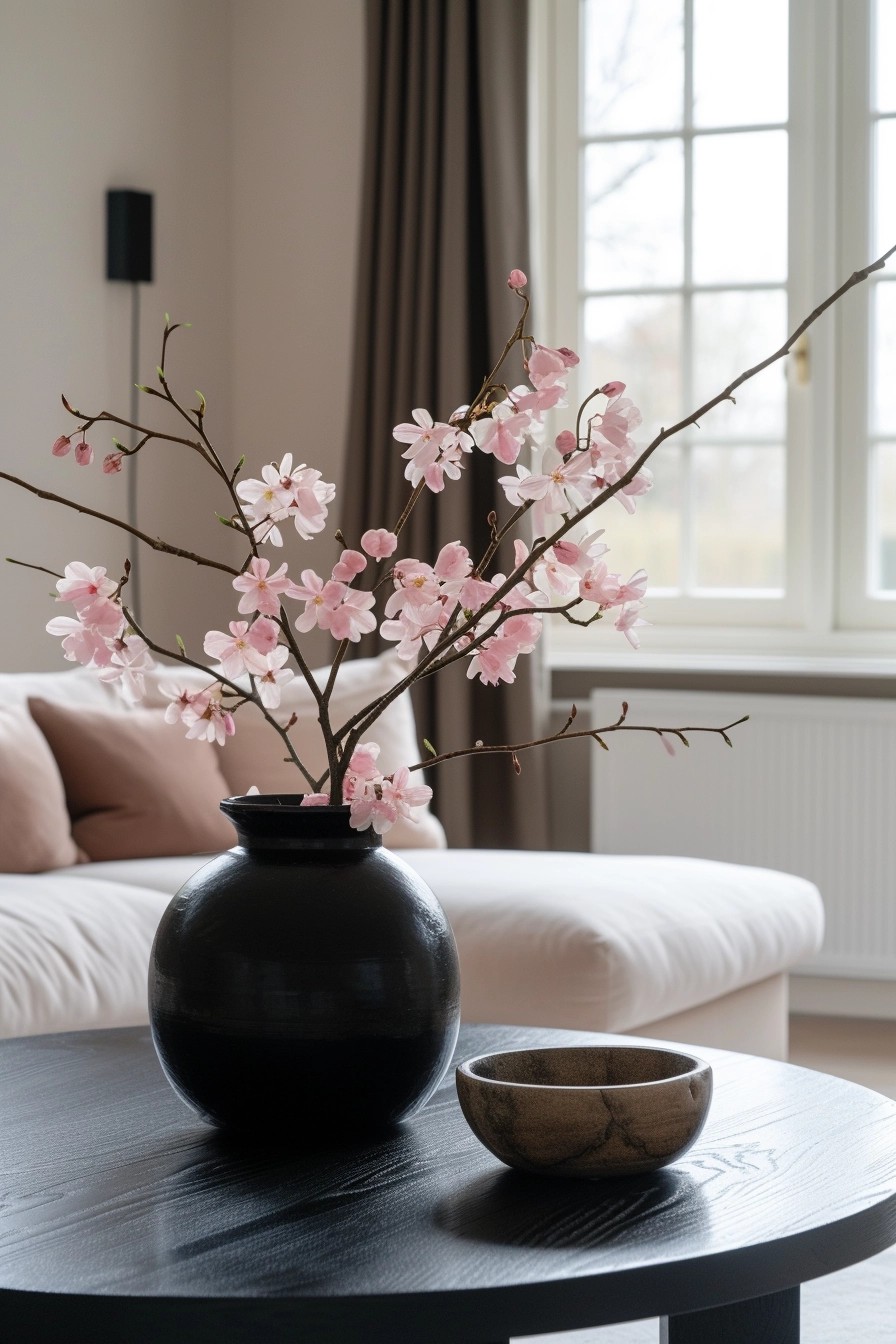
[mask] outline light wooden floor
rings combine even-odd
[[[896,1021],[793,1015],[790,1020],[790,1062],[848,1079],[896,1099]]]

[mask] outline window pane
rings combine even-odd
[[[882,253],[896,242],[896,173],[893,168],[896,163],[896,119],[878,122],[875,132],[875,174],[876,216],[875,225],[876,241],[875,254]]]
[[[639,568],[646,569],[649,579],[648,595],[659,590],[676,590],[680,583],[680,544],[682,515],[681,450],[672,443],[665,443],[658,448],[648,464],[654,478],[653,488],[645,495],[637,498],[635,515],[628,515],[616,500],[611,500],[591,517],[595,524],[606,529],[602,540],[611,548],[605,560],[612,571],[621,573],[625,581]]]
[[[896,592],[896,443],[878,444],[875,451],[871,476],[871,550],[872,572],[870,578],[871,592]]]
[[[872,382],[872,423],[876,433],[896,434],[896,281],[874,283],[872,294],[873,367]]]
[[[585,135],[676,129],[681,127],[683,104],[683,0],[584,0],[584,21],[583,120]]]
[[[716,283],[757,281],[783,281],[786,277],[787,255],[787,136],[783,130],[740,134],[699,136],[694,140],[694,241],[693,272],[696,283]]]
[[[600,289],[681,283],[683,271],[682,219],[683,215],[683,152],[680,140],[593,144],[585,152],[585,288]]]
[[[787,121],[788,113],[788,5],[781,0],[694,0],[694,124],[703,127]]]
[[[693,486],[695,577],[697,588],[720,588],[747,591],[782,591],[784,584],[784,533],[785,459],[783,447],[727,447],[702,445],[693,449]]]
[[[786,338],[787,297],[782,290],[754,291],[724,291],[695,295],[693,303],[694,342],[694,405],[687,410],[696,409],[726,387],[733,379],[781,346]],[[782,439],[785,431],[786,407],[785,364],[781,363],[772,366],[741,387],[735,394],[736,404],[725,402],[708,414],[702,422],[703,431],[715,437],[728,434],[743,438],[758,435]]]
[[[679,296],[675,296],[625,297],[587,300],[585,304],[584,348],[579,384],[581,397],[609,381],[620,380],[627,384],[627,393],[643,413],[643,425],[637,436],[638,441],[648,442],[659,427],[681,419],[681,306]]]
[[[896,112],[896,0],[877,0],[876,29],[876,92],[875,105],[878,111]]]

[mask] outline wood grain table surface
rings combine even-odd
[[[704,1134],[680,1163],[650,1176],[594,1182],[528,1176],[510,1171],[478,1143],[459,1112],[452,1070],[429,1105],[399,1131],[348,1150],[292,1146],[286,1134],[264,1143],[228,1140],[204,1125],[177,1099],[162,1076],[146,1029],[134,1028],[0,1041],[0,1338],[113,1344],[400,1344],[498,1344],[513,1337],[658,1316],[661,1339],[675,1344],[791,1344],[798,1339],[799,1284],[868,1257],[896,1242],[896,1103],[847,1081],[730,1051],[699,1050],[715,1069],[715,1094]],[[475,1025],[462,1028],[458,1059],[490,1050],[620,1039],[573,1032]]]

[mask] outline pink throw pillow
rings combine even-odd
[[[33,718],[49,743],[62,777],[75,843],[94,861],[205,853],[226,849],[235,843],[235,831],[219,809],[219,803],[229,792],[211,743],[185,740],[181,726],[166,724],[160,711],[135,710],[127,713],[102,709],[70,708],[33,698],[28,702]]]
[[[47,742],[23,706],[16,709],[0,708],[0,871],[7,873],[34,873],[74,865],[79,857],[71,832],[62,779]]]

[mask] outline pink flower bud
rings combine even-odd
[[[567,347],[561,347],[557,350],[562,359],[564,364],[567,368],[576,366],[580,363],[580,358],[574,351]]]
[[[120,472],[122,468],[123,452],[114,452],[107,455],[104,459],[102,466],[103,473],[108,474],[112,474]]]
[[[93,462],[94,454],[92,447],[85,440],[75,447],[75,461],[78,466],[89,466]]]
[[[525,286],[528,282],[526,274],[522,270],[515,268],[510,273],[507,281],[508,287],[514,290],[518,290]]]
[[[398,537],[384,528],[367,530],[361,537],[361,547],[371,558],[385,558],[392,555],[398,546]]]
[[[625,390],[626,384],[619,381],[610,381],[599,389],[601,393],[612,399],[622,394]]]
[[[565,456],[571,453],[576,449],[577,445],[575,434],[571,431],[567,429],[558,434],[555,440],[555,445],[558,451]]]
[[[71,440],[64,435],[57,438],[52,447],[52,454],[57,457],[63,457],[69,453],[71,446]]]
[[[367,558],[354,550],[346,549],[334,567],[332,573],[332,578],[338,582],[351,583],[354,577],[365,569],[367,564]]]

